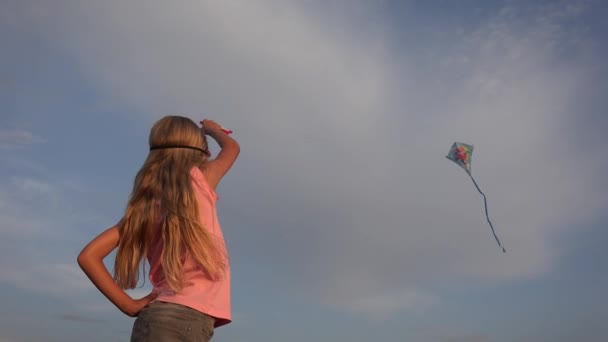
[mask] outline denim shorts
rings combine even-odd
[[[209,342],[214,334],[214,328],[215,320],[211,317],[193,309],[177,304],[162,302],[153,302],[141,311],[134,323],[130,341],[135,342]]]

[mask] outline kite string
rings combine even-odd
[[[493,234],[498,244],[502,249],[504,254],[506,251],[504,247],[503,247],[496,234],[493,226],[490,220],[488,213],[486,196],[481,190],[474,179],[471,173],[467,171],[468,176],[469,175],[478,191],[483,197],[484,200],[485,212],[487,220],[491,228]]]

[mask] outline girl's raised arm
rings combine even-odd
[[[215,189],[223,177],[230,169],[236,160],[240,152],[240,147],[237,141],[224,132],[219,124],[211,120],[205,120],[201,122],[205,134],[212,137],[217,142],[221,149],[216,158],[205,163],[201,168],[201,170],[210,186]]]

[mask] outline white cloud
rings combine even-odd
[[[80,214],[75,213],[75,205],[66,199],[62,189],[53,185],[47,181],[38,178],[22,176],[11,176],[4,182],[0,182],[0,237],[35,238],[49,237],[60,238],[67,230],[65,226],[68,222],[72,221]]]
[[[0,337],[0,342],[16,342],[17,340],[7,337]]]
[[[92,284],[76,264],[50,264],[39,260],[37,265],[32,264],[25,266],[23,262],[15,266],[5,265],[0,269],[0,281],[10,283],[20,289],[24,290],[28,290],[39,293],[48,294],[65,297],[73,296],[92,289]]]
[[[237,231],[234,244],[248,248],[246,241],[261,241],[254,249],[233,253],[277,268],[277,284],[322,300],[339,297],[338,304],[346,310],[377,312],[424,306],[433,295],[415,290],[427,284],[457,277],[490,280],[538,276],[549,269],[559,252],[549,241],[555,234],[600,213],[607,194],[595,185],[604,177],[600,171],[605,163],[593,155],[606,146],[597,146],[583,154],[569,142],[572,122],[584,127],[586,119],[574,116],[579,97],[591,87],[590,76],[598,65],[589,36],[561,22],[584,11],[584,7],[535,7],[531,15],[511,5],[472,31],[454,29],[427,47],[432,54],[394,45],[380,28],[347,14],[327,16],[324,8],[304,7],[295,2],[190,2],[177,6],[164,2],[138,6],[132,2],[108,1],[85,6],[77,3],[50,6],[42,11],[64,13],[65,22],[55,22],[53,14],[37,21],[36,28],[78,62],[90,82],[113,100],[147,114],[140,118],[147,125],[163,113],[178,112],[195,116],[202,112],[234,129],[244,151],[226,186],[225,209]],[[500,253],[485,222],[482,200],[465,174],[443,157],[455,139],[476,144],[472,171],[488,197],[490,213],[498,234],[510,253]],[[562,59],[564,50],[572,53]]]
[[[53,190],[50,184],[46,182],[40,180],[29,178],[17,177],[13,177],[13,182],[17,187],[20,191],[25,192],[37,194],[50,194]]]
[[[48,212],[47,206],[52,207],[56,199],[50,185],[43,181],[31,178],[19,177],[14,177],[6,184],[0,184],[0,234],[5,237],[10,236],[20,236],[25,237],[43,233],[51,234],[48,231],[48,222],[45,222],[45,217],[41,217],[40,212]]]
[[[72,243],[81,240],[81,232],[74,230],[74,226],[78,226],[90,218],[90,211],[85,209],[69,197],[65,187],[47,180],[26,176],[9,176],[0,182],[0,282],[19,289],[71,299],[75,296],[95,289],[75,262],[77,254],[84,245],[74,247]]]
[[[45,140],[35,135],[31,132],[26,130],[18,129],[9,130],[3,129],[5,130],[0,130],[0,149],[16,148],[16,147],[38,143],[42,143],[46,141]]]
[[[455,335],[436,336],[436,341],[447,342],[487,342],[491,341],[490,337],[486,334],[467,334],[457,335],[453,334]]]
[[[11,283],[18,288],[24,290],[29,290],[34,292],[56,296],[69,299],[79,295],[97,293],[98,291],[80,268],[75,261],[72,263],[52,263],[39,261],[38,264],[31,264],[23,263],[11,269],[7,268],[0,270],[0,281],[5,281]],[[78,300],[82,307],[91,311],[97,311],[103,309],[116,309],[111,303],[103,303],[108,305],[103,305],[98,301],[89,299],[87,300]],[[142,298],[150,293],[151,289],[147,280],[147,286],[134,289],[127,290],[127,293],[134,298]],[[97,299],[103,299],[100,294]]]
[[[367,315],[371,315],[377,318],[384,318],[401,311],[410,311],[419,312],[427,309],[432,305],[436,303],[437,299],[432,295],[420,291],[408,290],[397,293],[380,293],[356,298],[348,297],[343,302],[338,298],[334,298],[330,303],[354,313],[362,313]]]

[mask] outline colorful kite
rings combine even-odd
[[[455,142],[452,146],[446,158],[451,160],[460,166],[465,170],[472,180],[475,186],[484,199],[485,211],[487,220],[492,230],[492,232],[499,246],[506,253],[505,248],[501,244],[494,230],[494,228],[490,220],[488,213],[486,196],[480,189],[473,177],[471,173],[471,159],[474,147],[471,145],[463,143]]]

